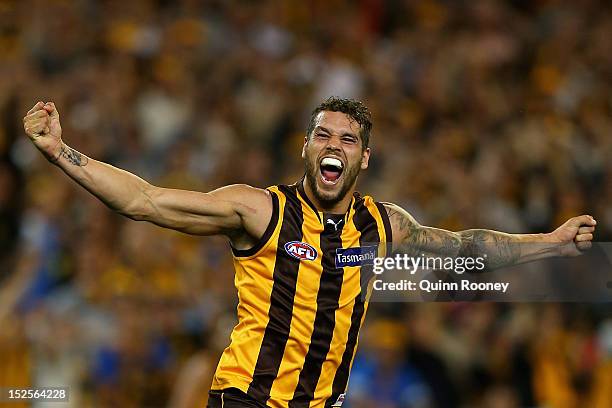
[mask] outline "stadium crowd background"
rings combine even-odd
[[[234,322],[236,300],[229,247],[223,239],[190,237],[119,217],[42,159],[23,134],[21,118],[37,100],[54,100],[61,114],[65,142],[91,157],[117,165],[162,186],[206,191],[232,182],[260,186],[297,181],[304,168],[299,156],[310,109],[328,94],[362,99],[374,113],[371,168],[361,177],[359,190],[406,207],[424,224],[457,230],[479,226],[513,232],[548,232],[570,216],[590,212],[598,221],[597,242],[612,239],[612,9],[602,1],[384,1],[380,0],[280,2],[218,1],[2,1],[0,12],[0,386],[70,385],[72,407],[183,407],[190,389],[198,389],[204,400],[211,375]],[[348,407],[612,407],[612,322],[608,304],[496,303],[373,304],[364,329],[348,392]]]

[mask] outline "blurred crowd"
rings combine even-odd
[[[217,360],[235,322],[236,298],[228,243],[224,239],[191,237],[118,217],[42,158],[24,135],[20,119],[38,100],[55,102],[61,115],[64,142],[87,155],[135,173],[157,185],[206,191],[231,183],[246,183],[260,187],[299,180],[304,169],[299,154],[311,108],[330,94],[363,100],[374,115],[371,168],[359,178],[359,190],[408,209],[420,223],[455,230],[477,227],[514,232],[548,232],[569,217],[587,212],[599,220],[596,241],[610,241],[612,231],[612,7],[601,0],[562,1],[324,0],[275,2],[176,0],[0,0],[0,386],[70,385],[72,407],[202,407]],[[612,407],[612,322],[609,304],[373,303],[364,328],[349,387],[346,406],[387,408],[464,407]]]

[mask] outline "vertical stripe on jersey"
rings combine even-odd
[[[389,217],[385,207],[382,203],[376,202],[375,204],[377,208],[384,227],[385,238],[384,241],[386,244],[386,251],[385,256],[391,256],[393,248],[392,235],[392,230]]]
[[[291,400],[299,380],[299,376],[311,341],[316,313],[316,302],[322,271],[322,261],[320,243],[320,238],[323,227],[318,216],[311,208],[305,200],[303,194],[298,194],[301,200],[304,219],[303,226],[303,241],[313,246],[319,254],[315,260],[300,261],[300,267],[298,272],[291,325],[288,339],[281,364],[278,371],[278,378],[274,381],[270,393],[271,397],[268,402],[271,407],[287,407],[274,402]]]
[[[320,280],[320,287],[317,296],[317,310],[314,323],[314,328],[310,344],[293,398],[289,404],[289,408],[308,407],[313,397],[321,372],[322,365],[329,351],[335,325],[335,315],[342,287],[344,270],[340,268],[336,269],[335,262],[336,249],[342,247],[341,231],[335,231],[331,233],[321,232],[320,243],[322,255],[322,265],[323,269]],[[343,222],[343,230],[345,225]]]
[[[300,264],[300,260],[292,257],[285,251],[284,244],[291,241],[302,241],[302,232],[303,216],[301,204],[295,193],[295,189],[284,186],[279,186],[279,190],[286,196],[286,203],[283,213],[282,224],[279,236],[273,275],[273,285],[270,299],[269,318],[253,374],[253,379],[248,389],[247,394],[259,401],[267,401],[270,396],[270,391],[273,383],[276,378],[283,356],[290,330],[298,271]]]
[[[355,300],[360,295],[360,266],[344,266],[343,282],[339,300],[339,307],[335,313],[335,325],[330,347],[326,359],[323,363],[319,380],[316,386],[313,401],[310,406],[322,407],[329,396],[332,392],[332,387],[335,374],[342,361],[349,336],[349,332],[352,325],[352,321],[353,309],[356,303]],[[343,248],[351,248],[358,247],[361,234],[354,225],[353,219],[354,207],[352,201],[350,207],[350,212],[348,210],[345,218],[346,226],[343,230],[341,235]]]
[[[373,275],[372,265],[363,265],[361,268],[361,293],[356,297],[351,318],[351,324],[348,335],[348,339],[341,363],[335,375],[332,387],[332,394],[326,402],[326,406],[333,403],[338,399],[339,395],[345,392],[347,386],[351,364],[353,359],[357,343],[359,331],[364,316],[365,306],[365,296],[369,281]],[[380,243],[380,237],[375,219],[364,204],[364,200],[358,200],[355,204],[355,212],[353,221],[356,227],[361,234],[359,241],[361,247]]]

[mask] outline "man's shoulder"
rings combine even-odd
[[[270,202],[270,192],[268,189],[264,189],[245,184],[231,184],[217,189],[212,192],[211,193],[217,197],[226,200],[239,203],[245,205],[265,205]]]
[[[390,218],[393,217],[401,217],[399,218],[407,217],[411,217],[411,215],[405,209],[398,205],[394,203],[385,201],[381,201],[377,203],[382,207],[383,207],[385,211]]]

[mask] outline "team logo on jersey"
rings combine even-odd
[[[374,263],[374,259],[378,256],[378,247],[374,245],[372,246],[344,248],[340,248],[336,249],[335,262],[336,268],[360,266],[366,265]]]
[[[284,248],[287,253],[293,257],[300,260],[309,260],[311,261],[317,258],[318,254],[315,248],[308,244],[303,242],[297,241],[292,241],[285,244]]]
[[[346,394],[344,393],[342,394],[340,394],[338,398],[334,404],[330,406],[333,408],[340,407],[341,407],[344,401],[345,397]]]

